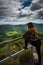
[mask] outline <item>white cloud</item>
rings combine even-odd
[[[17,10],[20,5],[20,4],[19,0],[0,0],[0,16],[15,16],[17,14],[15,14]]]
[[[34,12],[32,16],[34,16],[36,18],[43,19],[43,0],[33,0],[31,5],[30,6],[30,10],[32,10]]]
[[[43,19],[43,0],[32,0],[32,4],[28,7],[26,7],[20,11],[18,13],[19,17],[30,17],[34,18],[38,19],[36,18],[40,19],[38,20]]]
[[[14,25],[18,25],[22,24],[23,25],[28,23],[29,22],[38,23],[42,23],[43,25],[43,20],[39,19],[41,20],[38,19],[30,18],[27,17],[26,19],[26,17],[18,19],[15,19],[11,17],[7,17],[4,19],[0,20],[0,24],[7,24]]]
[[[1,8],[2,6],[2,9],[0,11],[0,15],[2,16],[6,16],[2,21],[1,19],[0,24],[12,24],[12,25],[15,24],[25,24],[29,22],[30,21],[34,22],[35,23],[43,23],[43,0],[32,0],[32,4],[28,7],[24,7],[26,8],[20,10],[20,11],[17,9],[22,8],[21,3],[24,2],[24,0],[22,0],[22,2],[19,1],[21,0],[0,0],[0,4],[1,2],[0,7]],[[12,23],[12,22],[13,22],[14,23]]]

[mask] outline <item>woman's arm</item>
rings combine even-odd
[[[24,38],[28,37],[29,34],[28,31],[24,33],[26,34],[23,35],[23,39]]]

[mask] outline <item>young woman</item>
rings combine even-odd
[[[27,31],[23,36],[23,37],[25,40],[25,49],[27,49],[27,44],[30,43],[34,46],[36,47],[36,49],[38,56],[38,63],[35,64],[37,65],[41,65],[41,54],[40,50],[41,42],[39,38],[38,37],[38,32],[36,28],[34,26],[32,22],[30,22],[26,25],[28,25],[28,30]]]

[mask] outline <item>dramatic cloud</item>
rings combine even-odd
[[[0,0],[0,17],[3,17],[1,18],[0,19],[0,24],[4,24],[2,23],[6,24],[4,23],[8,24],[21,24],[22,21],[24,23],[22,24],[29,23],[27,22],[31,21],[35,23],[43,23],[43,0]],[[1,23],[1,21],[2,21],[2,22]],[[12,23],[12,22],[13,22],[14,23]]]
[[[22,4],[21,3],[22,8],[19,8],[19,10],[24,9],[24,8],[29,6],[32,2],[32,0],[21,0]]]
[[[32,15],[36,15],[36,19],[37,18],[43,19],[43,0],[35,0],[37,1],[33,0],[31,6],[30,5],[30,10],[34,11],[34,14]]]
[[[10,5],[10,0],[0,0],[0,16],[8,16],[10,14],[9,3]]]
[[[16,15],[16,11],[17,11],[20,5],[20,4],[19,0],[0,0],[0,16],[15,16]]]
[[[26,16],[35,18],[42,19],[43,19],[43,0],[32,0],[32,2],[30,6],[28,7],[26,7],[20,11],[22,12],[18,14],[22,16],[20,17],[24,16],[22,17]],[[25,13],[25,11],[26,11],[26,12]],[[23,12],[24,12],[24,13],[23,14]]]

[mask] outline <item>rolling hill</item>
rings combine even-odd
[[[12,39],[22,35],[26,32],[27,28],[27,25],[0,25],[0,42],[1,42],[7,39],[9,40],[9,38]],[[41,34],[41,36],[43,36],[42,33],[43,33],[43,24],[34,24],[35,27],[40,31],[42,31]]]

